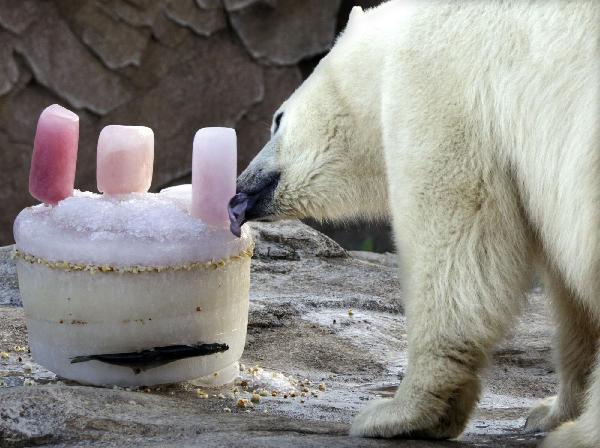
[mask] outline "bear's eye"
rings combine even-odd
[[[274,124],[273,133],[276,133],[279,128],[281,121],[281,120],[283,116],[283,112],[278,112],[280,113],[277,113],[274,119]]]

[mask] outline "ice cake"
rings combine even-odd
[[[77,116],[58,106],[52,106],[43,112],[38,123],[31,170],[30,191],[42,204],[27,208],[18,215],[14,227],[18,276],[27,322],[31,352],[34,360],[62,377],[89,384],[133,386],[167,383],[204,377],[218,384],[232,381],[238,371],[238,362],[244,347],[247,323],[250,261],[253,242],[244,228],[239,239],[228,230],[227,202],[235,192],[235,131],[224,128],[201,129],[194,138],[192,184],[168,189],[156,194],[148,193],[152,174],[153,136],[151,129],[135,126],[109,126],[102,131],[98,143],[98,188],[101,194],[76,191],[73,186],[78,133]]]

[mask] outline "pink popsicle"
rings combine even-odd
[[[29,184],[29,191],[32,196],[44,203],[55,204],[73,194],[76,166],[79,132],[79,117],[74,113],[58,105],[54,104],[44,109],[38,120],[30,171]]]
[[[141,126],[129,126],[111,125],[103,128],[98,139],[97,154],[97,186],[99,191],[111,195],[126,194],[135,192],[146,193],[151,185],[153,171],[154,149],[154,134],[150,128]]]
[[[192,183],[192,203],[191,212],[193,216],[210,225],[222,227],[227,227],[229,223],[228,210],[228,202],[235,194],[237,155],[237,142],[235,130],[230,128],[211,127],[201,129],[196,133],[193,144]]]

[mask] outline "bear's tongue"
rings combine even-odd
[[[235,236],[240,237],[241,235],[241,227],[246,221],[245,217],[247,211],[254,201],[245,193],[237,193],[230,201],[228,207],[228,212],[230,223],[230,230]]]

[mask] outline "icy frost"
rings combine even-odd
[[[92,193],[76,191],[74,196],[66,199],[55,206],[39,205],[23,210],[16,219],[14,232],[17,248],[25,253],[50,260],[99,265],[124,266],[140,265],[158,267],[220,259],[235,255],[248,247],[249,239],[247,234],[238,239],[233,236],[228,229],[209,226],[189,215],[191,191],[187,185],[157,194],[135,193],[118,197],[108,197]]]

